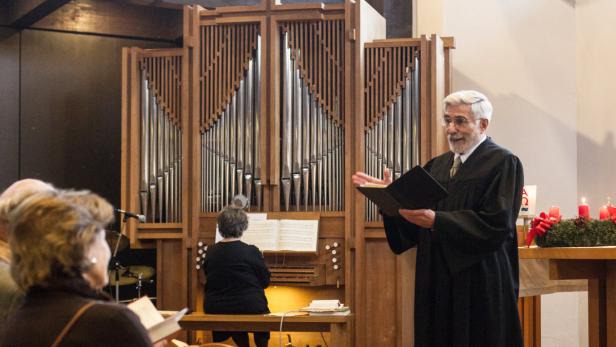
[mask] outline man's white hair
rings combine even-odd
[[[490,121],[492,116],[493,108],[491,103],[485,95],[477,91],[471,90],[462,90],[449,94],[444,100],[444,107],[463,105],[463,104],[471,106],[471,113],[475,119],[486,119]]]

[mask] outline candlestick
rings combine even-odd
[[[559,219],[560,215],[560,210],[558,206],[551,206],[549,210],[549,217],[552,218]]]
[[[578,216],[586,219],[590,219],[590,211],[589,206],[586,202],[586,198],[582,198],[581,203],[578,207]]]
[[[607,206],[605,205],[601,207],[599,213],[599,220],[608,220],[610,217],[610,213]]]

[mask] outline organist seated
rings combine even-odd
[[[248,218],[244,209],[247,204],[247,199],[242,196],[235,196],[233,204],[224,208],[220,213],[217,219],[219,232],[224,239],[208,248],[203,267],[206,279],[204,311],[209,314],[260,314],[269,313],[268,303],[264,291],[268,287],[270,280],[270,273],[264,261],[263,255],[256,246],[246,244],[240,240],[248,225]],[[231,337],[236,344],[241,347],[249,347],[248,332],[216,332],[212,333],[214,342],[221,342]],[[254,332],[254,339],[256,347],[267,347],[270,336],[269,332]]]

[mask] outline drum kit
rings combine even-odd
[[[152,278],[155,274],[155,269],[149,266],[139,265],[135,265],[123,266],[117,258],[117,253],[124,251],[129,247],[129,239],[124,235],[115,231],[106,231],[106,240],[112,252],[112,259],[109,268],[109,286],[115,287],[115,298],[116,302],[120,302],[119,297],[119,286],[134,285],[137,292],[137,298],[141,297],[141,291],[144,284],[153,284],[154,282]]]

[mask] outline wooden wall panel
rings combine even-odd
[[[412,37],[412,13],[411,6],[413,1],[409,0],[385,0],[384,3],[383,15],[387,21],[387,38],[401,38]]]
[[[157,240],[157,271],[165,275],[157,282],[157,295],[159,299],[157,303],[158,308],[164,310],[177,310],[185,307],[187,300],[187,291],[181,289],[186,287],[186,269],[184,268],[186,255],[182,240]]]
[[[4,190],[6,187],[19,178],[18,163],[19,145],[19,47],[20,33],[14,30],[6,28],[0,28],[0,143],[0,157],[2,161],[2,168],[0,171],[0,191]]]
[[[366,318],[366,326],[369,327],[365,333],[365,342],[362,346],[396,346],[397,338],[399,332],[397,332],[397,307],[398,305],[396,291],[398,270],[396,264],[396,257],[391,251],[385,239],[375,239],[371,240],[366,240],[365,249],[365,274],[366,272],[365,282],[358,285],[364,287],[367,300],[362,303],[358,302],[357,305],[365,305]],[[408,329],[407,326],[402,329]]]
[[[24,30],[22,34],[21,79],[21,145],[20,168],[22,177],[37,177],[63,187],[86,188],[101,194],[117,207],[120,199],[120,151],[121,47],[127,46],[158,47],[170,45],[155,42],[32,30]],[[13,128],[9,132],[17,133],[18,129]],[[13,88],[18,89],[18,84]]]
[[[181,9],[162,8],[154,6],[141,6],[129,4],[125,1],[73,0],[32,25],[33,28],[74,31],[84,33],[92,33],[164,40],[176,40],[182,36],[182,13]]]

